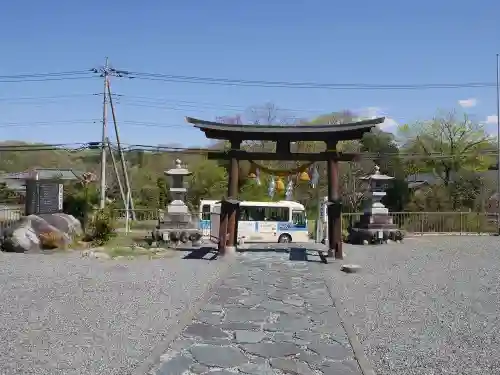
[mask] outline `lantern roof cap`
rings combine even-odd
[[[170,169],[164,172],[165,175],[170,176],[188,176],[192,174],[188,169],[182,167],[182,164],[180,159],[176,159],[175,162],[175,168]]]
[[[375,165],[375,170],[373,174],[359,178],[362,180],[393,180],[395,177],[390,176],[386,175],[380,173],[380,167],[377,165]]]

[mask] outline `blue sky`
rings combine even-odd
[[[102,65],[107,55],[115,68],[135,71],[178,75],[276,81],[305,81],[329,83],[403,84],[485,82],[495,82],[495,54],[500,52],[500,1],[484,0],[477,3],[460,0],[423,0],[416,2],[389,0],[321,1],[317,0],[273,1],[135,1],[105,2],[90,0],[84,2],[17,0],[4,2],[0,15],[0,76],[19,74],[84,70]],[[272,102],[300,118],[347,108],[367,114],[385,114],[395,121],[390,124],[430,118],[438,108],[447,109],[460,108],[459,101],[480,121],[496,114],[495,88],[468,88],[437,90],[331,90],[220,86],[113,78],[112,90],[121,96],[116,108],[124,143],[201,145],[206,143],[203,135],[184,123],[184,115],[212,119],[217,116],[234,115],[249,106]],[[1,138],[57,143],[98,141],[100,137],[101,96],[102,80],[97,79],[12,83],[0,82],[0,118]]]

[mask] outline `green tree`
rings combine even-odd
[[[228,177],[225,169],[219,166],[215,161],[209,160],[202,160],[198,163],[189,167],[192,172],[192,175],[188,182],[187,202],[193,209],[197,208],[201,199],[220,199],[227,195],[227,185]]]
[[[166,177],[162,176],[157,178],[156,184],[158,191],[158,204],[159,208],[164,208],[168,204],[169,198],[169,186]]]
[[[460,116],[455,112],[451,112],[444,115],[439,115],[429,121],[420,122],[410,125],[404,125],[398,129],[404,140],[403,151],[414,155],[409,160],[417,155],[421,155],[420,162],[429,170],[433,171],[445,186],[449,185],[460,170],[477,171],[487,170],[494,162],[492,157],[485,156],[485,152],[492,150],[492,144],[482,125],[473,121],[465,114]]]
[[[7,184],[3,182],[0,182],[0,202],[4,203],[6,202],[10,202],[16,198],[16,196],[15,192],[8,188]]]
[[[259,185],[255,179],[247,179],[245,183],[242,187],[240,191],[240,199],[250,201],[272,201],[268,194],[268,190],[267,183],[265,179],[261,179],[261,183]]]

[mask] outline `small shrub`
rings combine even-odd
[[[350,238],[348,230],[342,230],[342,242],[347,243],[349,242],[349,236]]]
[[[62,234],[61,233],[53,232],[44,232],[39,235],[40,244],[42,249],[50,250],[59,248],[63,248],[65,246],[65,242]]]
[[[116,236],[116,219],[113,214],[112,210],[107,209],[103,209],[97,211],[94,216],[90,225],[92,242],[98,245],[102,245],[106,243],[111,239]]]

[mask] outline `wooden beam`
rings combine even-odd
[[[241,150],[226,151],[228,152],[218,151],[211,151],[207,153],[208,159],[228,160],[232,158],[236,158],[239,160],[264,160],[268,161],[272,160],[295,161],[307,161],[314,162],[325,161],[331,158],[340,161],[355,161],[362,157],[362,154],[354,153],[325,152],[315,153],[291,153],[283,154],[271,152],[248,152]]]
[[[291,154],[290,153],[290,141],[288,140],[278,140],[276,144],[276,154],[285,155]]]

